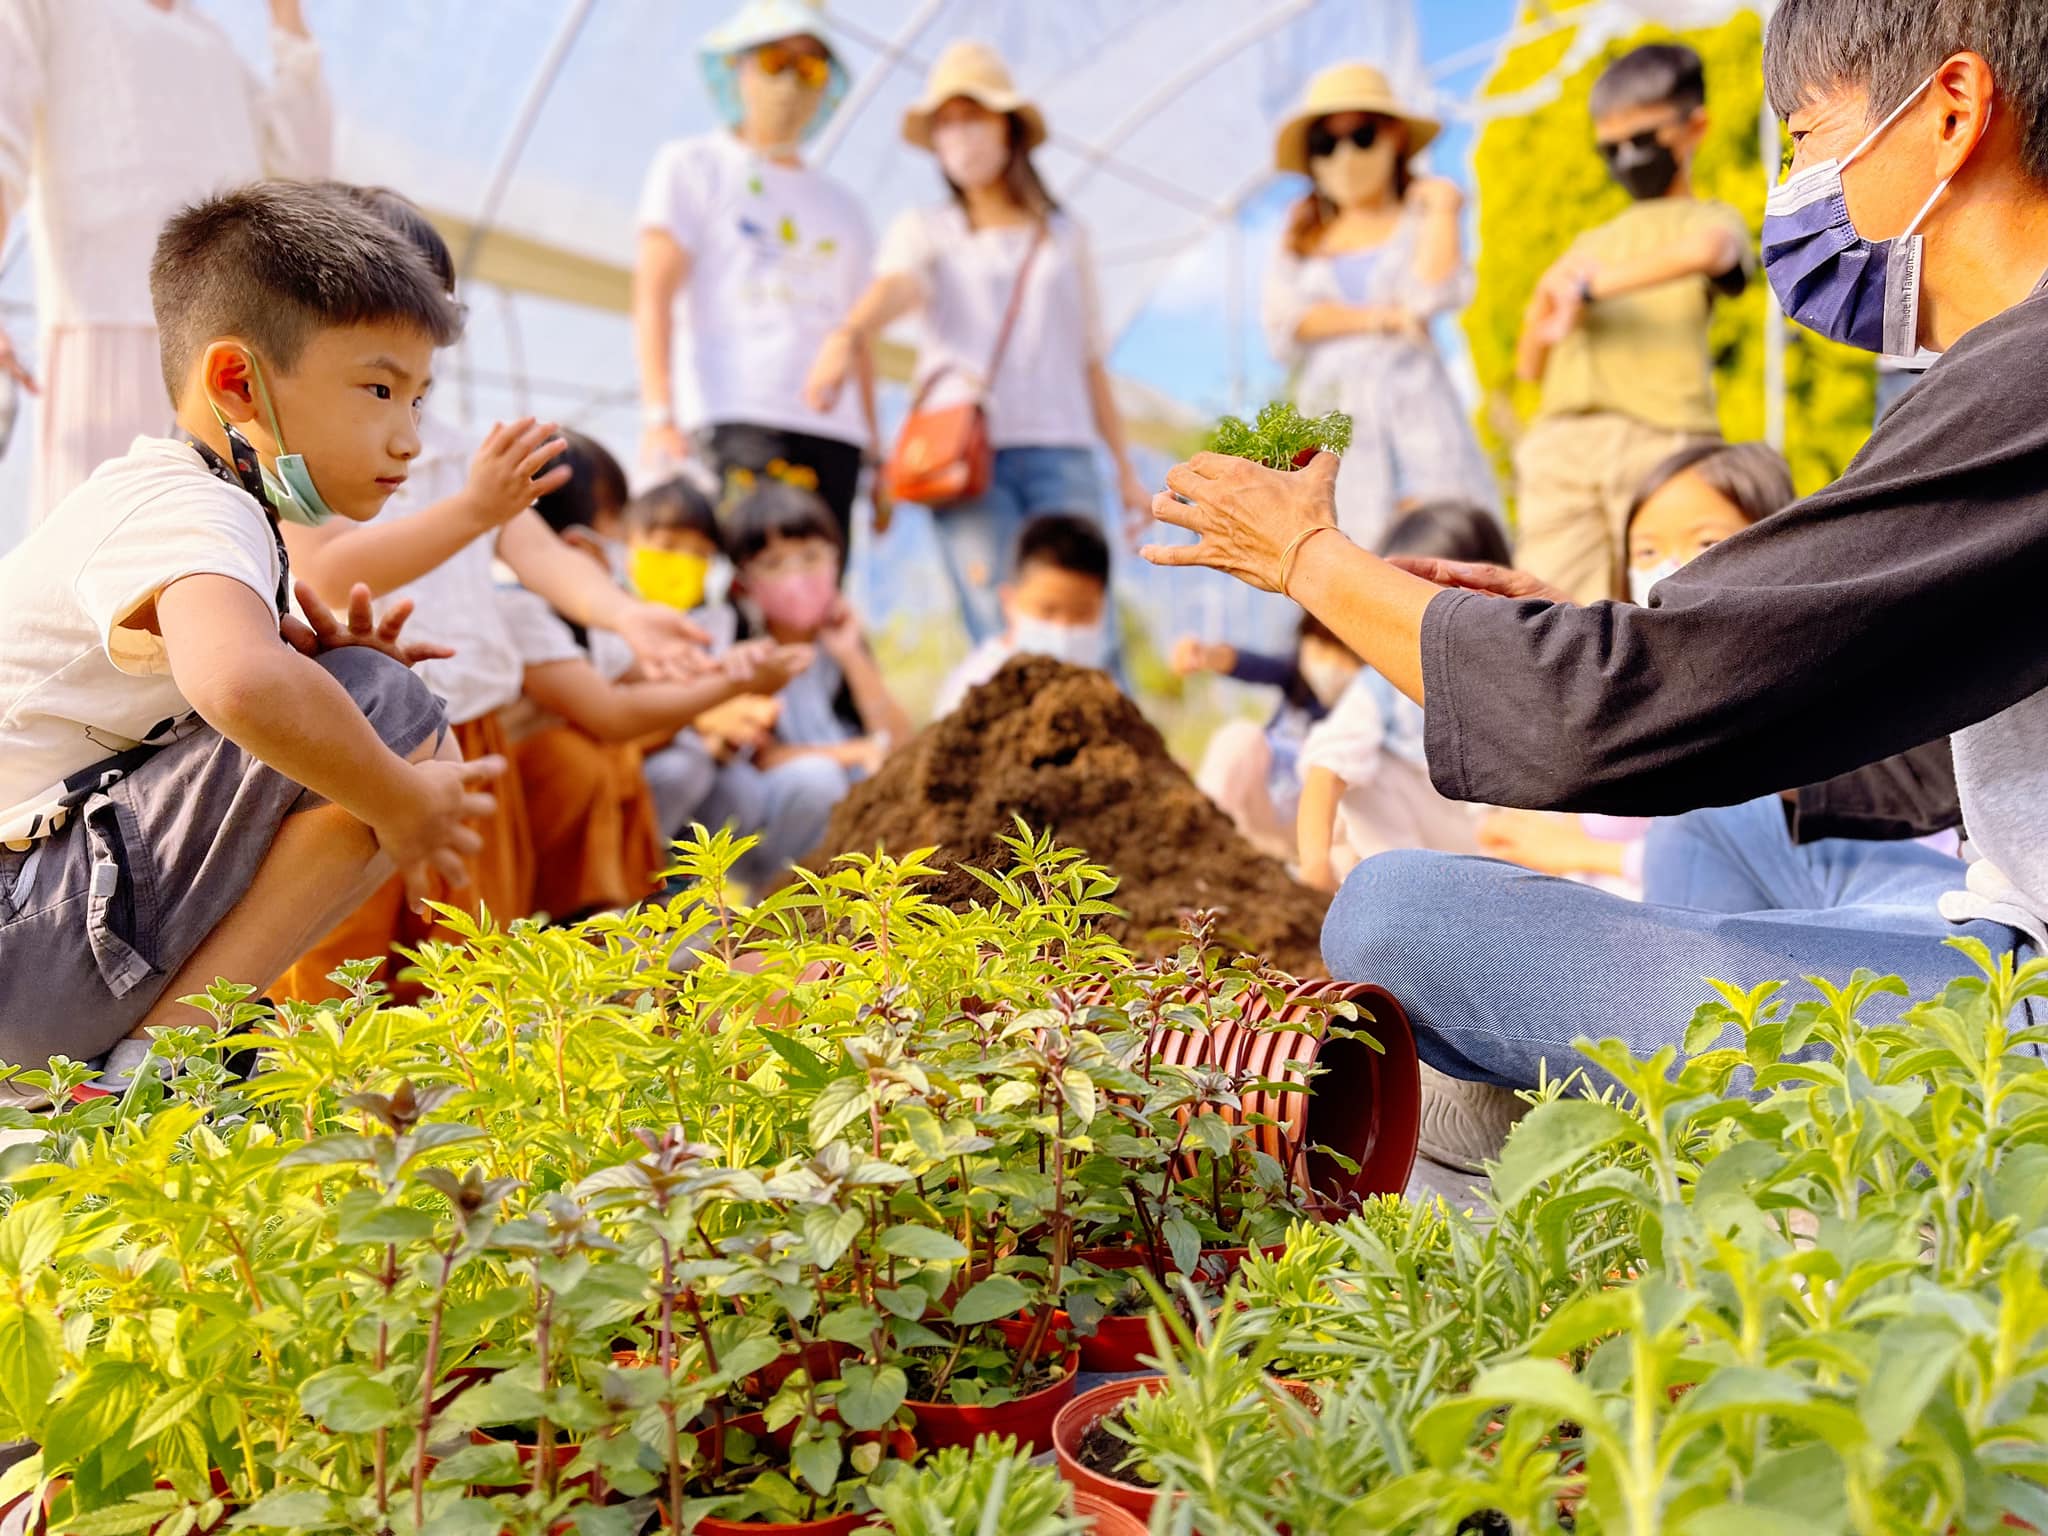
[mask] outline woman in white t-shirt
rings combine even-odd
[[[1133,518],[1149,520],[1150,497],[1131,465],[1109,381],[1092,259],[1084,230],[1053,203],[1029,157],[1046,132],[1041,112],[1018,93],[1001,58],[984,44],[960,40],[940,55],[921,100],[903,119],[905,140],[935,154],[951,194],[944,202],[905,213],[890,227],[877,262],[877,278],[819,350],[804,393],[812,409],[830,409],[869,359],[873,342],[894,320],[917,315],[917,383],[930,407],[979,395],[985,407],[995,459],[992,484],[984,496],[934,509],[940,541],[970,635],[976,644],[1002,631],[997,588],[1023,523],[1041,513],[1101,514],[1103,496],[1094,451],[1102,443],[1116,466],[1120,499]],[[994,377],[985,379],[1013,293],[1018,295],[1014,326]]]
[[[749,0],[736,15],[704,40],[703,59],[713,96],[730,127],[663,146],[647,174],[640,207],[633,315],[645,418],[642,467],[652,478],[667,478],[693,450],[706,457],[720,479],[769,477],[788,480],[820,495],[848,531],[864,458],[876,445],[871,381],[825,410],[804,401],[804,375],[822,340],[869,281],[873,244],[862,205],[849,189],[801,161],[799,147],[826,119],[845,87],[845,70],[818,33],[818,11],[800,0]]]

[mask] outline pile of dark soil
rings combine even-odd
[[[1278,861],[1257,852],[1171,758],[1159,733],[1105,675],[1039,657],[1020,657],[891,757],[878,775],[858,785],[834,813],[814,868],[843,852],[883,850],[898,854],[936,845],[945,874],[934,886],[934,898],[960,908],[986,896],[985,888],[960,866],[997,869],[1007,862],[998,837],[1015,834],[1015,816],[1107,867],[1120,881],[1115,901],[1130,917],[1107,925],[1123,943],[1148,954],[1172,949],[1183,912],[1209,907],[1222,913],[1219,936],[1299,976],[1323,977],[1319,937],[1328,899],[1293,880]]]

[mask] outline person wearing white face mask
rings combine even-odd
[[[920,101],[905,114],[903,137],[936,157],[950,194],[944,202],[905,213],[889,229],[877,261],[877,279],[818,351],[805,392],[814,409],[830,408],[888,326],[914,314],[917,322],[917,409],[979,403],[993,454],[985,491],[933,506],[942,550],[971,641],[983,643],[1004,627],[997,595],[1016,536],[1029,518],[1047,512],[1097,512],[1103,499],[1095,448],[1105,446],[1115,467],[1118,497],[1133,522],[1133,544],[1151,497],[1135,471],[1111,388],[1092,257],[1084,230],[1057,207],[1032,164],[1031,152],[1047,135],[1042,113],[1017,90],[1003,61],[986,44],[959,40],[940,55]]]
[[[1438,134],[1439,124],[1403,106],[1386,76],[1372,66],[1355,62],[1328,69],[1310,83],[1303,106],[1279,129],[1275,168],[1311,177],[1313,186],[1295,207],[1266,281],[1262,319],[1276,358],[1301,368],[1295,398],[1305,414],[1341,410],[1353,418],[1353,435],[1337,479],[1338,518],[1348,535],[1365,543],[1377,542],[1403,501],[1460,500],[1499,512],[1498,486],[1427,329],[1431,319],[1469,302],[1472,276],[1460,249],[1461,192],[1449,180],[1414,175],[1409,162]]]
[[[1025,524],[1012,557],[1012,576],[998,591],[1005,629],[981,643],[941,685],[933,712],[934,719],[950,714],[971,689],[991,680],[1010,660],[1020,655],[1046,656],[1081,668],[1102,669],[1111,662],[1106,625],[1110,566],[1109,545],[1092,519],[1069,513],[1042,515]]]
[[[804,373],[823,338],[868,281],[873,244],[862,204],[848,188],[802,161],[802,145],[825,124],[847,88],[846,71],[823,37],[822,8],[811,0],[749,0],[703,42],[702,62],[715,104],[728,127],[663,146],[643,183],[634,290],[634,326],[645,421],[640,468],[649,482],[665,479],[694,454],[720,479],[775,477],[821,496],[848,537],[864,465],[878,446],[871,375],[859,369],[859,388],[820,408],[805,403]]]

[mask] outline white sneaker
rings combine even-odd
[[[53,1106],[48,1092],[13,1077],[0,1082],[0,1107],[20,1109],[31,1112],[47,1111]]]
[[[1511,1090],[1484,1083],[1451,1078],[1424,1063],[1420,1065],[1421,1089],[1418,1150],[1436,1163],[1474,1174],[1484,1174],[1486,1161],[1498,1159],[1509,1132],[1531,1107]]]

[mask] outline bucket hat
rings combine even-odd
[[[741,57],[757,47],[796,35],[814,38],[825,47],[832,70],[818,108],[804,134],[807,139],[824,125],[845,95],[849,81],[848,73],[826,35],[822,7],[813,0],[746,0],[739,10],[701,39],[700,52],[706,80],[718,112],[729,127],[737,127],[743,116],[736,75]]]
[[[1309,83],[1301,107],[1281,124],[1276,137],[1274,164],[1278,170],[1305,174],[1309,172],[1308,139],[1311,126],[1321,118],[1345,112],[1359,112],[1399,120],[1407,126],[1407,155],[1415,155],[1437,136],[1442,124],[1403,105],[1383,71],[1367,63],[1354,62],[1334,66],[1319,73]]]
[[[1017,90],[1010,72],[1000,55],[987,43],[959,39],[948,46],[933,65],[922,97],[906,111],[902,125],[903,138],[914,146],[930,150],[932,118],[946,102],[957,97],[966,98],[992,112],[1016,116],[1024,126],[1024,147],[1034,148],[1046,139],[1046,125],[1040,109]]]

